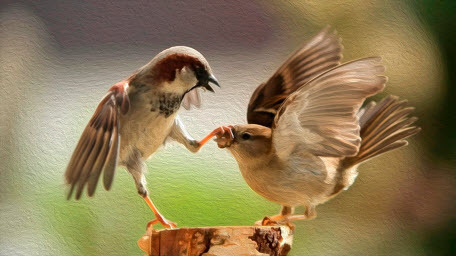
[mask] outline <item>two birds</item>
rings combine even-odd
[[[156,216],[152,223],[160,222],[165,228],[174,228],[176,224],[164,218],[149,199],[144,174],[146,168],[145,161],[169,138],[176,140],[192,152],[196,152],[215,135],[219,147],[228,149],[237,161],[243,177],[252,189],[266,198],[282,205],[280,214],[265,218],[260,224],[288,223],[294,220],[316,217],[315,207],[337,195],[353,183],[357,175],[357,166],[368,159],[407,144],[404,139],[420,131],[411,124],[417,119],[408,116],[414,109],[405,106],[406,102],[390,96],[378,103],[372,102],[361,108],[366,98],[382,91],[387,80],[379,58],[367,58],[340,64],[342,47],[338,36],[327,27],[291,55],[268,81],[257,88],[250,99],[247,115],[248,125],[223,126],[216,129],[199,142],[193,139],[185,130],[176,113],[182,104],[186,109],[191,105],[200,106],[199,87],[213,91],[209,83],[219,85],[204,57],[195,50],[187,47],[174,47],[161,52],[149,63],[125,80],[114,85],[102,100],[82,135],[65,173],[66,182],[71,185],[68,199],[76,189],[76,199],[80,198],[86,184],[89,197],[93,195],[100,176],[103,171],[103,184],[108,191],[111,186],[116,165],[125,166],[134,179],[138,192],[146,201]],[[307,208],[303,214],[293,215],[294,207],[303,205]]]

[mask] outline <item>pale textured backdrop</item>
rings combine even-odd
[[[334,26],[343,38],[345,61],[372,55],[382,55],[390,81],[383,96],[390,93],[409,99],[421,119],[419,123],[425,130],[410,141],[410,146],[378,158],[362,166],[358,180],[349,191],[319,208],[317,220],[298,222],[292,255],[426,255],[428,232],[446,225],[454,216],[454,174],[449,161],[436,161],[427,146],[437,133],[432,126],[446,126],[433,117],[447,93],[445,63],[437,40],[413,9],[414,5],[396,1],[305,1],[164,1],[157,3],[146,1],[47,1],[2,1],[0,7],[0,162],[0,255],[141,255],[136,242],[153,216],[137,194],[131,177],[121,168],[117,172],[112,191],[106,193],[100,186],[94,199],[83,198],[80,202],[66,201],[63,174],[71,153],[92,112],[108,88],[147,62],[161,50],[174,45],[187,45],[199,50],[207,58],[222,86],[215,94],[205,93],[201,110],[181,111],[181,116],[192,136],[200,138],[219,125],[244,123],[248,99],[255,87],[270,76],[291,51],[327,24]],[[280,207],[264,199],[250,190],[241,177],[236,163],[226,151],[219,150],[212,142],[195,155],[171,142],[149,161],[148,186],[153,199],[165,216],[183,226],[230,225],[248,225],[268,214],[277,213]]]

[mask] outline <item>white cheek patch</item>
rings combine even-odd
[[[190,86],[192,87],[196,84],[197,80],[193,71],[191,71],[188,67],[184,67],[180,70],[176,70],[176,76],[184,85],[184,87]]]
[[[193,89],[187,93],[185,95],[182,101],[182,106],[187,110],[189,110],[191,106],[192,105],[198,108],[201,106],[201,97],[200,92],[198,88],[195,88]]]

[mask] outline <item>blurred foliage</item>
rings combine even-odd
[[[447,162],[456,163],[456,28],[456,1],[446,0],[441,1],[427,0],[422,0],[418,1],[412,1],[415,12],[420,20],[435,36],[441,52],[445,77],[443,85],[445,88],[445,93],[440,105],[433,128],[435,136],[431,141],[430,152],[434,155],[434,159]],[[426,250],[429,255],[456,255],[456,217],[454,216],[449,220],[432,229],[424,236],[424,242]],[[450,168],[453,173],[456,171],[454,168]]]
[[[456,1],[446,0],[439,1],[431,0],[424,0],[416,1],[411,1],[417,16],[422,23],[435,37],[441,53],[445,78],[443,84],[445,91],[444,97],[440,102],[439,111],[435,116],[435,122],[433,127],[435,136],[430,142],[430,152],[438,159],[451,162],[456,163],[456,82]]]

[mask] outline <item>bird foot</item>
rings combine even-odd
[[[294,224],[290,222],[290,221],[286,216],[280,215],[275,215],[275,216],[268,217],[270,216],[265,216],[262,220],[256,221],[254,225],[257,226],[275,226],[284,225],[288,226],[291,230],[294,230],[295,226]]]
[[[221,148],[230,147],[234,140],[234,136],[233,131],[234,127],[231,125],[227,125],[229,126],[221,126],[213,131],[214,134],[217,138],[215,140],[217,143],[219,148]]]
[[[162,217],[161,217],[148,222],[147,225],[147,229],[148,229],[155,224],[159,223],[164,227],[168,229],[173,229],[177,227],[177,223],[172,222]]]
[[[232,130],[233,126],[229,125],[230,126],[221,126],[215,129],[201,140],[202,141],[197,142],[198,146],[197,147],[198,150],[212,138],[215,136],[219,139],[223,137],[225,138],[229,137],[230,143],[234,138],[234,134],[233,136]]]
[[[151,220],[153,221],[148,222],[147,227],[149,228],[151,225],[159,223],[164,227],[167,228],[172,229],[177,227],[177,224],[173,222],[169,221],[163,217],[157,209],[147,194],[143,197],[146,202],[154,214],[156,218],[157,219]]]
[[[254,225],[257,226],[274,226],[279,225],[277,221],[272,220],[270,217],[266,216],[261,220],[256,221]]]

